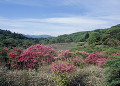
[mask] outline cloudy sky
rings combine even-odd
[[[110,27],[115,25],[120,24],[120,0],[0,0],[0,28],[2,29],[9,30],[13,32],[24,33],[22,34],[41,35],[45,35],[45,34],[49,35],[56,36],[64,34],[68,34],[80,31],[88,31],[96,29],[102,29]]]

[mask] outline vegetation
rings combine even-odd
[[[106,73],[109,73],[107,77],[106,75],[106,85],[109,86],[119,86],[120,84],[120,55],[116,56],[112,56],[114,57],[111,57],[115,59],[110,60],[105,63],[105,66],[110,67],[110,68],[106,70]]]
[[[0,62],[1,60],[0,67],[0,85],[3,86],[119,86],[120,84],[120,69],[119,65],[120,55],[120,36],[119,38],[120,32],[120,25],[117,25],[107,29],[99,29],[92,31],[79,32],[68,35],[63,35],[56,37],[45,38],[39,39],[27,38],[25,37],[21,34],[13,33],[9,31],[5,30],[0,30]]]
[[[51,43],[49,44],[58,43],[62,43],[77,42],[82,42],[86,41],[90,44],[94,44],[97,45],[102,44],[105,40],[109,38],[110,40],[111,38],[115,40],[120,40],[120,35],[119,37],[120,33],[120,24],[117,25],[110,28],[104,29],[99,29],[91,31],[87,31],[74,33],[67,35],[68,34],[57,36],[59,37],[50,37],[46,39],[39,41],[45,44]]]

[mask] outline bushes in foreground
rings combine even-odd
[[[44,63],[45,64],[51,64],[54,60],[54,58],[52,58],[56,55],[56,51],[51,47],[47,47],[43,45],[37,44],[38,45],[33,45],[28,48],[27,49],[22,51],[23,50],[17,49],[15,49],[15,48],[10,51],[8,55],[10,58],[11,65],[15,68],[20,69],[26,68],[25,69],[31,68],[35,68],[40,65]]]
[[[76,66],[81,66],[81,63],[87,63],[94,64],[99,66],[103,66],[101,65],[108,60],[110,60],[109,56],[115,54],[116,54],[116,52],[112,52],[112,54],[110,49],[110,55],[105,56],[104,53],[105,52],[96,52],[88,53],[84,51],[69,52],[71,51],[68,50],[64,51],[60,50],[62,51],[56,51],[51,47],[47,47],[43,45],[37,44],[38,45],[33,45],[26,49],[27,50],[15,49],[15,48],[9,51],[8,55],[10,58],[10,63],[12,67],[17,69],[21,69],[25,68],[26,69],[31,68],[29,69],[34,68],[36,68],[43,64],[48,64],[46,65],[53,64],[51,63],[59,60],[62,61],[66,61],[70,63],[75,65]],[[109,51],[108,52],[109,54]],[[105,53],[106,54],[106,51]]]
[[[105,56],[101,54],[103,53],[98,52],[94,52],[90,54],[85,60],[88,64],[89,63],[95,64],[99,66],[103,66],[101,65],[104,64],[107,60],[111,60],[110,59],[109,57],[105,57]]]
[[[118,56],[114,56],[110,57],[114,59],[111,60],[108,60],[105,64],[106,67],[108,67],[110,68],[106,70],[107,77],[106,78],[106,85],[109,86],[120,86],[120,55]]]
[[[33,45],[26,49],[27,50],[15,49],[15,48],[11,50],[10,51],[8,55],[10,59],[11,67],[12,65],[14,69],[27,69],[26,71],[30,72],[29,69],[31,69],[31,70],[35,68],[41,69],[40,66],[43,67],[44,67],[43,64],[45,64],[49,67],[51,64],[51,72],[49,68],[47,71],[49,71],[52,77],[52,83],[55,82],[55,85],[62,86],[70,86],[70,83],[74,85],[82,85],[83,83],[83,86],[85,85],[85,81],[84,83],[83,81],[86,78],[82,78],[87,76],[79,76],[79,73],[78,76],[73,75],[70,77],[68,77],[69,74],[74,73],[79,69],[81,70],[86,68],[83,67],[89,64],[93,64],[100,67],[108,60],[113,61],[114,58],[110,58],[111,54],[113,56],[119,56],[120,54],[119,52],[115,53],[117,52],[112,53],[108,56],[105,55],[104,52],[96,52],[88,53],[84,51],[82,51],[70,52],[69,50],[63,51],[56,51],[51,47],[45,47],[47,46],[36,44],[38,45]],[[26,72],[25,73],[26,79],[24,85],[29,84],[29,79],[33,79],[29,77],[28,76]],[[81,82],[81,84],[74,84],[78,82]],[[77,80],[75,82],[73,79],[73,78]],[[23,70],[16,70],[19,71],[25,71]],[[80,77],[81,80],[77,79]],[[114,85],[112,86],[116,86],[118,85]],[[4,79],[6,80],[5,77]],[[87,80],[86,82],[88,83]],[[94,85],[89,85],[92,86]],[[82,83],[81,81],[82,80]],[[11,81],[10,82],[11,84]],[[74,82],[71,82],[72,81]]]
[[[53,79],[57,84],[55,85],[62,86],[66,86],[68,82],[67,74],[72,71],[75,70],[76,66],[73,65],[67,62],[60,61],[56,61],[55,63],[50,66],[52,66],[52,70],[54,75]]]

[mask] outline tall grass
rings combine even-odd
[[[50,69],[50,66],[41,66],[37,71],[33,70],[17,70],[11,71],[13,70],[8,70],[4,68],[1,67],[0,72],[0,86],[55,86],[55,84],[53,80],[53,76]],[[76,71],[72,72],[69,74],[67,76],[69,80],[68,81],[67,86],[98,86],[96,85],[104,86],[104,77],[105,79],[104,69],[97,66],[91,65],[89,66],[85,66],[82,70],[81,68],[77,68]]]
[[[44,69],[46,68],[42,69],[38,70],[39,71],[31,70],[17,70],[11,71],[13,70],[8,70],[4,68],[1,67],[0,72],[0,86],[54,86],[54,84],[52,80],[52,76],[49,72]],[[49,69],[48,66],[47,69]]]

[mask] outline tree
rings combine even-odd
[[[100,42],[100,34],[97,32],[92,32],[87,40],[88,43],[91,44],[98,44],[96,43]]]
[[[89,34],[88,31],[85,35],[85,40],[89,38]]]

